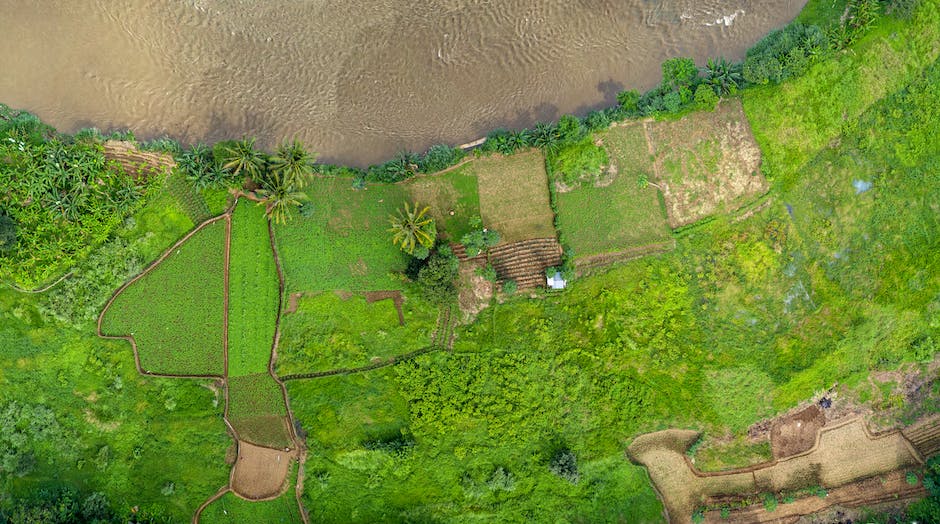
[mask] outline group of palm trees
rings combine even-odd
[[[305,149],[302,143],[296,140],[280,145],[273,156],[269,156],[255,147],[255,138],[246,138],[224,147],[221,162],[222,168],[236,177],[248,177],[261,187],[255,192],[262,200],[267,215],[277,223],[285,223],[290,217],[292,208],[300,205],[308,196],[301,190],[308,184],[313,172],[313,166],[316,156]]]

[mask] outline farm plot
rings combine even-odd
[[[227,223],[224,219],[207,224],[192,235],[173,247],[151,268],[118,292],[99,318],[99,333],[106,336],[128,336],[132,338],[142,372],[171,375],[221,375],[223,370],[224,297],[225,247]]]
[[[792,491],[812,486],[837,487],[872,476],[886,473],[918,463],[919,459],[906,439],[898,431],[874,437],[869,433],[862,418],[855,418],[819,430],[817,444],[807,452],[744,469],[708,474],[694,471],[684,454],[698,437],[698,432],[685,430],[668,430],[638,436],[627,450],[631,459],[647,467],[650,475],[663,497],[671,518],[677,522],[689,522],[694,508],[715,497],[733,495],[748,495],[764,492]]]
[[[388,231],[390,217],[410,198],[402,185],[375,184],[361,190],[352,190],[350,178],[315,178],[306,190],[310,198],[306,205],[308,210],[294,216],[287,224],[276,226],[276,239],[288,292],[333,290],[338,289],[361,291],[402,289],[402,282],[391,274],[405,270],[406,258],[391,242]]]
[[[227,417],[234,428],[240,441],[244,441],[261,446],[281,449],[292,447],[293,443],[287,417],[287,409],[280,387],[268,373],[255,374],[228,378],[229,401]]]
[[[284,491],[274,499],[261,502],[248,501],[231,493],[226,494],[206,507],[199,519],[200,524],[262,522],[274,522],[284,524],[298,524],[303,522],[298,504],[292,487],[296,483],[297,471],[297,466],[291,467],[291,460],[284,460],[283,474],[274,494]],[[232,487],[235,491],[244,496],[252,498],[237,487]],[[283,485],[284,481],[289,483],[286,490]],[[272,449],[266,452],[278,453]]]
[[[363,366],[430,345],[438,312],[437,308],[423,300],[416,293],[406,295],[401,303],[403,325],[400,321],[393,299],[370,302],[365,295],[336,292],[325,292],[298,298],[296,311],[282,317],[282,333],[278,350],[278,373],[285,374],[313,372],[341,368]]]
[[[657,190],[652,186],[642,186],[641,179],[653,180],[653,165],[642,124],[635,123],[625,126],[618,126],[597,135],[599,143],[607,150],[611,164],[605,176],[583,181],[577,187],[556,191],[559,230],[564,242],[573,248],[579,266],[600,255],[611,255],[615,260],[618,253],[628,256],[632,250],[669,241],[670,232]]]
[[[228,341],[228,376],[238,376],[266,372],[270,361],[279,305],[279,281],[269,238],[268,223],[262,208],[248,201],[240,201],[232,215],[229,291]]]
[[[503,244],[535,238],[554,238],[556,234],[553,223],[554,217],[550,206],[548,182],[542,153],[537,150],[505,156],[496,154],[475,160],[471,163],[472,171],[478,176],[480,213],[485,225],[499,232]]]
[[[694,113],[676,121],[644,123],[649,134],[657,182],[662,187],[670,226],[675,228],[690,224],[716,213],[734,211],[770,188],[760,171],[761,154],[738,99],[721,103],[715,111]]]
[[[470,231],[468,222],[471,218],[480,214],[480,200],[478,192],[478,182],[471,165],[464,165],[444,174],[416,177],[402,184],[411,195],[411,200],[430,207],[431,216],[435,219],[439,235],[446,237],[450,241],[459,241],[462,236]]]

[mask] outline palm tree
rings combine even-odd
[[[429,207],[420,208],[418,202],[411,206],[406,202],[403,209],[398,210],[398,216],[390,216],[391,229],[387,230],[393,234],[392,242],[399,246],[401,250],[412,255],[418,245],[430,249],[433,245],[436,238],[436,227],[433,219],[428,215]]]
[[[279,147],[275,156],[270,159],[270,169],[272,173],[277,173],[285,177],[298,189],[304,187],[313,171],[313,165],[316,155],[307,152],[301,142],[295,140],[291,143],[284,143]]]
[[[262,199],[262,203],[265,207],[265,214],[277,224],[282,224],[291,218],[291,209],[300,205],[302,200],[308,199],[306,194],[300,191],[295,190],[293,186],[280,184],[273,187],[260,189],[256,192]]]
[[[255,138],[250,138],[239,141],[224,149],[223,167],[231,172],[236,176],[244,174],[256,181],[261,173],[263,173],[267,162],[267,158],[263,152],[255,148]]]
[[[722,57],[716,60],[712,59],[708,59],[705,69],[705,80],[713,89],[717,95],[724,96],[739,88],[742,77],[740,72],[736,66]]]

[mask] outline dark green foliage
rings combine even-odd
[[[497,273],[495,269],[491,264],[487,264],[481,268],[478,268],[476,272],[479,276],[481,276],[486,280],[490,282],[496,282],[498,278]]]
[[[18,113],[10,120],[0,122],[0,208],[16,225],[17,249],[7,249],[0,253],[0,278],[8,278],[25,287],[33,287],[69,267],[103,241],[126,216],[140,207],[145,190],[145,182],[137,183],[118,166],[106,160],[101,146],[93,140],[77,141],[67,136],[60,136],[28,113]],[[4,245],[8,245],[10,223],[5,220]]]
[[[540,148],[547,152],[551,152],[557,148],[560,137],[557,127],[553,125],[540,122],[530,131],[530,141],[533,146]]]
[[[529,132],[525,130],[514,132],[503,129],[499,129],[488,134],[485,142],[481,145],[480,149],[484,152],[496,152],[501,154],[508,155],[520,149],[533,145],[532,138]]]
[[[377,182],[392,183],[402,181],[415,175],[419,170],[419,165],[420,159],[413,153],[406,151],[400,152],[392,159],[383,164],[374,165],[369,167],[366,174],[366,179],[370,181]]]
[[[17,226],[15,220],[3,211],[0,211],[0,254],[12,250],[16,243],[17,233]]]
[[[517,283],[513,280],[510,279],[503,282],[502,290],[504,294],[511,295],[515,294],[518,289]]]
[[[367,176],[366,172],[361,169],[347,166],[328,164],[314,164],[313,169],[314,173],[330,177],[352,178],[363,179]]]
[[[457,295],[457,289],[455,283],[459,267],[459,262],[448,247],[439,247],[429,257],[426,265],[419,270],[417,281],[418,289],[427,300],[436,304],[448,304],[454,301]]]
[[[626,90],[617,94],[617,98],[618,106],[628,114],[632,114],[638,111],[639,107],[638,106],[640,99],[640,94],[635,90]]]
[[[815,59],[828,49],[828,40],[826,35],[818,26],[808,26],[798,23],[792,23],[784,28],[771,32],[748,51],[743,67],[743,79],[752,84],[778,83],[788,78],[801,75]]]
[[[561,144],[577,142],[587,135],[587,129],[583,126],[581,120],[572,115],[564,115],[559,118],[556,128],[558,140]]]
[[[775,511],[778,505],[778,500],[775,494],[771,493],[766,493],[762,495],[762,499],[763,505],[766,511],[771,512]]]
[[[714,59],[709,59],[706,64],[705,69],[704,83],[711,87],[717,96],[724,96],[736,93],[740,86],[743,80],[740,64],[732,64],[722,57],[716,60]]]
[[[709,86],[702,84],[697,87],[695,92],[694,99],[697,106],[702,109],[709,110],[713,110],[716,106],[719,100],[718,96],[713,89]]]
[[[609,158],[605,149],[595,144],[589,136],[585,139],[559,147],[546,155],[546,165],[552,178],[560,181],[570,186],[576,183],[583,178],[590,178],[598,175],[603,167],[609,164]]]
[[[221,163],[216,160],[212,150],[203,144],[196,144],[179,156],[178,167],[185,177],[197,191],[219,188],[235,184],[237,178],[229,171],[223,168]]]
[[[580,479],[580,474],[577,462],[577,458],[574,452],[567,448],[563,448],[556,451],[549,461],[549,470],[556,475],[576,485]]]
[[[683,88],[689,88],[695,84],[698,74],[698,70],[693,59],[684,57],[668,58],[662,65],[662,71],[663,75],[662,84],[664,87],[673,91],[678,91]]]
[[[464,158],[466,154],[462,149],[453,147],[443,144],[439,144],[431,147],[422,157],[420,163],[420,170],[425,173],[434,173],[445,169],[454,165]]]
[[[0,448],[3,452],[0,456],[0,479],[5,479],[12,475],[19,477],[29,474],[37,465],[36,456],[43,456],[43,451],[68,438],[66,430],[61,427],[54,412],[45,406],[25,404],[12,401],[0,407]]]
[[[604,110],[596,110],[590,112],[585,118],[583,123],[586,129],[591,132],[599,131],[608,128],[611,122],[609,115]]]

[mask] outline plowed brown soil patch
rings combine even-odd
[[[556,239],[552,238],[539,238],[504,244],[491,248],[488,258],[488,262],[493,265],[500,281],[514,280],[520,290],[538,287],[546,285],[545,272],[546,268],[559,266],[562,261],[562,248]],[[481,255],[469,260],[463,246],[453,245],[454,253],[463,263],[470,260],[487,262],[487,256]]]
[[[104,145],[104,153],[107,159],[114,161],[121,165],[127,174],[137,179],[145,179],[160,174],[169,172],[177,165],[174,159],[170,154],[138,150],[134,142],[109,140]]]
[[[291,462],[295,457],[294,452],[288,452],[257,446],[241,441],[238,445],[238,456],[232,474],[230,485],[232,490],[238,495],[247,499],[258,500],[271,498],[280,495],[287,486]]]
[[[774,458],[781,458],[798,454],[810,450],[815,443],[818,430],[825,425],[825,416],[821,408],[814,404],[798,412],[776,421],[772,427],[770,439]]]

